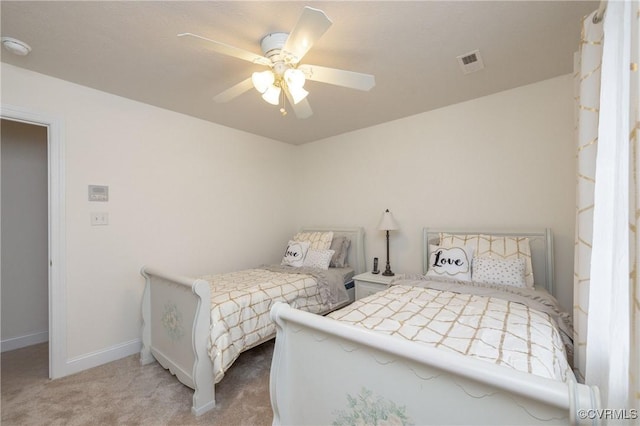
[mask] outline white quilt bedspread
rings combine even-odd
[[[541,376],[563,381],[572,376],[561,336],[549,315],[520,303],[493,297],[443,291],[407,285],[397,285],[358,301],[329,315],[329,317],[380,332],[400,336],[407,339]]]
[[[214,379],[216,383],[220,381],[226,371],[237,358],[241,352],[261,342],[275,333],[275,325],[269,316],[271,306],[277,301],[285,302],[294,307],[313,313],[326,312],[329,308],[323,301],[315,278],[311,275],[276,272],[263,269],[252,269],[203,277],[211,285],[211,335],[208,349],[213,365]]]

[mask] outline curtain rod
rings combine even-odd
[[[600,23],[603,19],[607,4],[607,0],[601,0],[598,9],[594,15],[592,20],[594,24]]]

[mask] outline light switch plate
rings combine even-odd
[[[91,225],[94,226],[103,226],[108,225],[108,213],[106,212],[92,212],[91,214],[90,212],[90,217]]]

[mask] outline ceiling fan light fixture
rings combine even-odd
[[[265,92],[263,93],[262,98],[267,102],[273,105],[278,105],[280,100],[281,88],[274,85],[271,85],[271,86],[267,88]]]
[[[314,44],[327,30],[333,23],[322,10],[305,6],[294,28],[288,33],[271,33],[262,38],[260,45],[264,56],[192,33],[180,33],[179,37],[188,36],[208,42],[212,50],[218,53],[244,60],[253,64],[269,67],[269,71],[255,72],[249,77],[215,96],[215,102],[227,102],[254,88],[261,94],[264,101],[276,106],[281,105],[280,112],[285,115],[287,101],[293,107],[296,117],[302,119],[310,117],[313,113],[309,104],[306,100],[309,92],[303,88],[307,79],[318,82],[331,84],[348,88],[367,91],[375,86],[375,77],[371,75],[338,69],[299,63]]]
[[[300,69],[290,68],[285,71],[284,76],[287,86],[291,87],[302,88],[305,83],[305,75]]]
[[[288,88],[289,92],[293,100],[294,104],[297,104],[304,99],[305,99],[309,92],[304,89],[305,88],[292,86]]]
[[[259,72],[254,72],[252,75],[252,82],[256,90],[264,94],[273,84],[275,80],[275,76],[271,70]]]

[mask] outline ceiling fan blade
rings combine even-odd
[[[293,109],[295,114],[298,119],[305,119],[311,116],[313,112],[307,99],[306,98],[295,104],[289,92],[285,91],[288,100]]]
[[[327,30],[333,24],[323,11],[306,6],[292,31],[291,31],[283,49],[286,52],[294,56],[293,63],[298,63],[313,45]]]
[[[267,58],[239,48],[220,42],[213,40],[191,33],[183,33],[176,35],[179,37],[192,37],[209,42],[209,47],[216,52],[241,59],[254,63],[269,66],[271,66],[271,61]]]
[[[245,80],[220,93],[214,97],[214,101],[218,103],[224,103],[229,101],[244,93],[249,90],[253,88],[252,78],[250,77]]]
[[[364,91],[368,91],[375,86],[375,77],[372,75],[343,70],[313,65],[304,64],[297,67],[303,72],[308,80],[316,81],[345,87]]]

